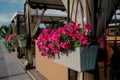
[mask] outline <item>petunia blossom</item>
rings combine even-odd
[[[93,43],[94,45],[96,41],[97,42],[96,44],[100,43],[104,43],[104,39],[103,38],[93,39],[91,38],[90,34],[92,30],[92,28],[90,24],[85,24],[84,27],[80,27],[82,26],[79,24],[74,23],[76,22],[70,21],[70,23],[66,25],[62,26],[61,26],[57,29],[51,29],[53,30],[47,29],[43,29],[43,31],[39,34],[38,38],[37,45],[42,56],[46,56],[50,59],[55,57],[55,55],[59,55],[65,51],[73,50],[74,49],[78,47],[88,47],[89,49],[89,45],[90,47]]]

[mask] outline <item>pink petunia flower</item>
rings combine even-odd
[[[104,39],[105,38],[101,37],[99,39],[98,37],[98,41],[100,44],[104,44]]]
[[[90,34],[89,36],[90,32],[91,34],[92,28],[90,24],[85,24],[84,27],[81,28],[81,25],[79,24],[74,23],[76,22],[70,21],[70,23],[64,26],[62,26],[55,30],[53,29],[54,30],[45,29],[39,34],[38,39],[37,45],[42,56],[46,56],[51,59],[52,57],[53,59],[55,54],[60,55],[60,54],[63,50],[68,51],[74,49],[74,48],[83,46],[88,47],[95,43],[95,45],[97,41],[96,41],[97,39],[90,39]],[[102,38],[98,38],[98,41],[100,43],[104,43],[104,39]]]

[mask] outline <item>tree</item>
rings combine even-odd
[[[0,36],[4,38],[5,38],[5,37],[7,34],[8,30],[8,26],[6,25],[2,25],[0,28]]]

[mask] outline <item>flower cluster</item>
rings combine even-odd
[[[71,21],[69,25],[66,25],[55,30],[44,29],[39,35],[37,44],[41,54],[43,55],[41,56],[48,56],[48,58],[54,58],[55,54],[59,54],[57,55],[61,54],[62,51],[63,53],[67,51],[73,50],[77,47],[88,47],[93,43],[91,42],[96,41],[91,38],[89,36],[92,30],[92,29],[91,25],[87,24],[83,25],[85,26],[83,28],[79,23],[78,25]],[[100,39],[99,37],[98,42],[103,43],[104,41],[101,37]]]
[[[11,34],[6,38],[8,42],[11,42],[16,36],[16,34]]]
[[[14,39],[16,38],[16,34],[11,34],[7,36],[6,37],[5,45],[8,51],[11,52],[13,49],[14,51]]]

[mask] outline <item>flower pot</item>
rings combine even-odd
[[[93,45],[95,46],[91,46],[88,48],[76,48],[75,51],[70,52],[68,55],[62,54],[61,54],[58,58],[56,54],[56,59],[55,57],[54,62],[65,66],[71,69],[75,70],[79,72],[82,72],[90,70],[95,69],[95,65],[97,57],[98,47],[97,45]]]

